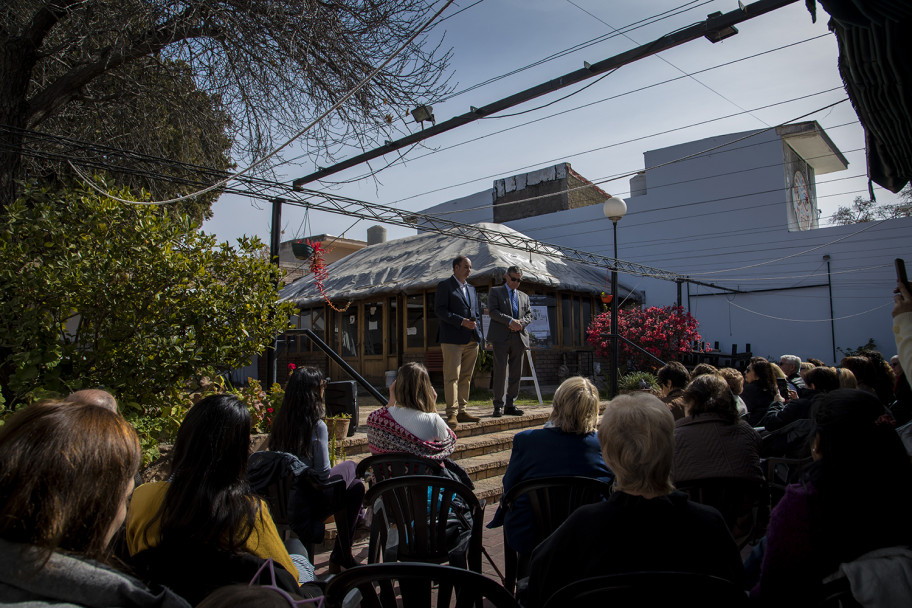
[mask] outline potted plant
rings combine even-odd
[[[339,413],[329,417],[323,418],[328,430],[329,446],[330,466],[334,466],[337,462],[345,460],[345,447],[344,440],[347,435],[351,419],[351,415],[346,413]]]
[[[493,352],[484,349],[480,349],[475,363],[474,382],[475,387],[483,389],[489,388],[493,367]]]

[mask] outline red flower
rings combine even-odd
[[[288,369],[291,370],[295,370],[296,368],[296,364],[292,363],[289,363],[288,365]]]

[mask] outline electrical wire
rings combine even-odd
[[[736,304],[732,301],[728,301],[729,305],[749,313],[759,316],[775,320],[787,322],[814,323],[823,322],[840,321],[864,315],[893,306],[893,303],[884,304],[865,311],[840,317],[821,319],[795,319],[776,316],[758,312]]]
[[[824,34],[784,45],[696,71],[685,75],[650,84],[545,116],[443,147],[415,157],[409,160],[413,162],[433,155],[533,124],[639,92],[681,80],[691,76],[731,65],[795,46],[827,37],[831,37],[831,34]],[[422,196],[504,175],[514,174],[535,165],[530,165],[525,167],[478,178],[413,195],[393,202],[394,204]],[[331,185],[349,183],[372,177],[373,173],[368,172],[345,181],[319,180],[324,184]],[[717,118],[716,120],[721,120],[743,114],[741,112]],[[777,103],[749,110],[756,111],[777,105]],[[385,168],[391,167],[407,162],[404,160],[400,162],[395,161]],[[623,142],[618,142],[617,145],[639,141],[635,139]],[[695,125],[688,125],[678,128],[681,130]],[[819,94],[842,88],[837,87]],[[573,154],[566,158],[573,158]],[[700,125],[707,123],[696,123]]]

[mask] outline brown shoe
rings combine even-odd
[[[455,430],[458,426],[458,419],[457,415],[453,414],[454,415],[450,415],[446,418],[446,422],[450,429]]]
[[[457,418],[457,422],[470,423],[479,422],[480,418],[472,415],[464,411],[458,413]]]

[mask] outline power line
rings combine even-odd
[[[545,116],[453,144],[432,150],[427,153],[411,158],[408,162],[412,162],[465,145],[559,116],[659,86],[681,80],[685,78],[741,62],[822,38],[831,37],[831,34],[824,34],[787,44],[690,73],[613,95]],[[403,202],[410,199],[483,180],[517,172],[535,165],[530,165],[525,167],[478,178],[424,192],[401,199],[394,202]],[[374,172],[369,172],[344,181],[319,180],[322,182],[335,185],[354,182],[373,176]],[[743,112],[723,116],[712,120],[722,120],[743,114]],[[747,113],[773,107],[776,103],[746,111]],[[713,122],[712,121],[682,126],[678,130]],[[385,169],[407,161],[402,159],[393,161]],[[813,94],[811,96],[828,92],[842,88],[835,88]],[[614,144],[620,145],[639,140],[634,139]],[[673,131],[656,133],[648,137],[666,134]],[[569,158],[589,152],[584,152],[563,157]],[[791,101],[806,98],[800,97]],[[292,160],[303,158],[299,156]]]

